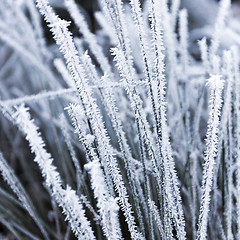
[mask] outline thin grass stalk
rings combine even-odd
[[[5,219],[4,214],[3,216],[0,212],[0,223],[8,229],[13,235],[14,236],[18,239],[22,239],[21,238],[19,234],[14,228],[12,223],[10,222],[8,221],[10,220]]]
[[[188,79],[188,68],[189,64],[188,47],[188,14],[186,9],[182,9],[179,14],[179,26],[180,38],[180,42],[181,64],[183,68],[183,75],[185,79]]]
[[[226,160],[226,169],[227,181],[226,186],[227,190],[226,199],[226,207],[225,212],[226,216],[227,228],[226,235],[227,233],[227,239],[232,240],[233,238],[232,230],[233,204],[232,200],[233,186],[233,158],[232,153],[233,155],[233,151],[232,130],[233,132],[232,123],[232,102],[233,76],[232,61],[233,61],[231,52],[230,51],[228,52],[224,52],[224,58],[226,63],[227,79],[227,90],[225,102],[224,106],[224,110],[226,113],[227,122],[225,123],[228,124],[222,127],[227,129],[225,133],[224,140],[225,156],[224,156]]]
[[[82,185],[86,191],[87,188],[85,182],[83,178],[83,174],[81,169],[80,166],[79,162],[77,158],[76,153],[72,145],[69,134],[67,130],[66,125],[67,124],[63,114],[60,117],[61,126],[63,135],[64,135],[64,139],[66,143],[71,156],[71,158],[73,162],[76,172],[77,185],[77,189],[80,189]]]
[[[117,199],[112,197],[106,189],[105,177],[104,177],[99,160],[95,160],[85,165],[85,169],[87,169],[91,175],[91,179],[92,187],[94,191],[95,198],[97,199],[97,206],[99,210],[99,213],[101,217],[103,227],[103,231],[107,239],[111,240],[114,239],[122,239],[122,237],[119,220],[118,217],[119,205],[118,207]]]
[[[205,37],[198,42],[200,48],[202,63],[203,61],[204,70],[206,74],[210,74],[211,70],[211,66],[209,58],[208,48],[206,39]]]
[[[0,170],[5,181],[6,181],[13,191],[17,196],[26,210],[30,215],[42,233],[45,239],[49,240],[50,239],[37,214],[29,197],[13,170],[8,164],[6,160],[4,158],[1,152],[0,153]]]
[[[239,60],[239,50],[236,46],[232,49],[233,55],[233,62],[234,74],[235,92],[234,90],[236,104],[234,104],[235,109],[236,113],[236,129],[235,133],[236,137],[236,164],[237,168],[236,177],[236,192],[237,196],[236,201],[236,205],[237,211],[236,209],[237,215],[237,237],[240,238],[240,125],[239,127],[240,121],[240,87]]]
[[[173,31],[176,27],[177,19],[179,11],[181,0],[171,0],[171,15],[172,27]]]
[[[154,202],[150,199],[149,199],[148,203],[153,214],[156,222],[157,222],[158,229],[160,233],[163,240],[166,240],[166,237],[163,229],[163,225],[161,220],[160,217],[157,207]]]
[[[171,20],[171,15],[168,7],[167,0],[161,0],[159,1],[160,7],[156,10],[158,15],[161,16],[162,20],[161,27],[163,27],[163,33],[164,41],[166,49],[166,58],[168,61],[169,70],[168,75],[169,73],[168,80],[167,97],[171,99],[175,105],[176,109],[176,111],[179,111],[180,107],[180,103],[178,87],[176,65],[177,67],[177,62],[176,51],[177,41],[176,37]]]
[[[222,97],[221,97],[223,86],[224,88],[224,82],[219,75],[214,75],[208,80],[208,84],[211,92],[210,97],[209,109],[210,107],[208,126],[206,142],[207,147],[204,158],[205,162],[204,165],[202,185],[202,196],[201,200],[200,213],[198,221],[198,225],[197,238],[199,240],[205,240],[207,237],[207,230],[209,210],[210,200],[210,194],[212,186],[212,181],[214,173],[214,169],[215,159],[218,149],[218,135],[219,129],[220,113],[222,102]]]

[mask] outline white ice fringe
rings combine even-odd
[[[75,235],[79,239],[87,239],[89,240],[96,239],[91,228],[90,223],[85,216],[85,212],[79,198],[74,190],[67,186],[66,191],[63,187],[61,178],[56,168],[53,164],[53,159],[51,155],[45,150],[45,145],[36,125],[34,124],[33,120],[30,119],[30,115],[27,108],[22,105],[18,107],[14,117],[21,131],[25,134],[31,148],[31,150],[36,156],[34,160],[39,165],[42,174],[45,180],[46,185],[50,190],[53,197],[58,204],[63,210],[63,212],[66,216],[66,220],[68,220]]]
[[[209,109],[210,107],[208,126],[206,142],[207,149],[206,150],[204,160],[205,160],[203,172],[202,189],[202,197],[200,210],[200,214],[198,223],[198,227],[197,240],[204,240],[207,238],[207,234],[208,216],[210,200],[210,193],[212,188],[212,184],[214,169],[215,159],[218,149],[218,136],[220,117],[221,112],[220,111],[222,104],[222,98],[221,96],[224,85],[224,81],[222,80],[220,75],[212,75],[208,80],[207,84],[211,90],[210,97]]]
[[[107,190],[107,186],[105,182],[105,179],[99,161],[95,160],[92,162],[90,162],[85,165],[85,169],[88,170],[91,176],[91,181],[92,187],[94,191],[94,195],[97,200],[97,205],[102,222],[103,226],[103,230],[108,240],[115,239],[121,239],[121,231],[119,228],[118,219],[118,215],[119,207],[117,203],[117,200],[111,196]]]

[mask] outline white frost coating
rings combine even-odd
[[[114,239],[121,239],[121,231],[119,227],[119,223],[118,216],[119,207],[115,198],[112,197],[107,190],[107,185],[106,185],[104,176],[99,161],[95,160],[93,162],[89,162],[89,163],[85,165],[85,169],[88,170],[91,175],[91,181],[92,187],[94,191],[94,195],[97,200],[97,205],[102,222],[103,226],[103,230],[105,235],[109,240]]]
[[[51,155],[45,150],[45,145],[36,125],[34,124],[33,120],[30,119],[30,115],[27,108],[26,109],[22,104],[17,110],[14,117],[21,131],[25,134],[31,148],[31,150],[36,156],[34,160],[39,166],[41,170],[42,175],[45,179],[46,184],[50,190],[51,194],[61,208],[62,206],[63,212],[66,216],[66,220],[68,220],[75,235],[79,239],[86,239],[91,240],[95,239],[90,224],[85,215],[85,211],[75,191],[68,186],[67,185],[67,190],[63,189],[61,177],[53,164],[53,159]]]
[[[220,75],[212,75],[208,80],[207,84],[211,90],[210,97],[209,109],[210,107],[208,126],[206,142],[207,149],[206,150],[204,159],[205,159],[204,167],[203,171],[202,190],[203,193],[201,202],[200,213],[198,224],[198,228],[197,239],[200,240],[204,240],[207,238],[207,234],[208,216],[210,200],[210,193],[212,188],[212,184],[214,169],[215,159],[218,149],[218,136],[220,117],[221,112],[220,111],[222,104],[222,98],[221,96],[224,85],[224,81],[222,80]]]

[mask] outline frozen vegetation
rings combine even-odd
[[[240,240],[240,55],[240,7],[239,2],[206,0],[129,0],[125,1],[119,0],[78,1],[70,0],[0,0],[0,216],[0,239],[66,240],[75,239],[87,240],[102,239],[114,240],[131,239],[137,240],[204,239]],[[87,5],[91,7],[92,11],[85,10]]]

